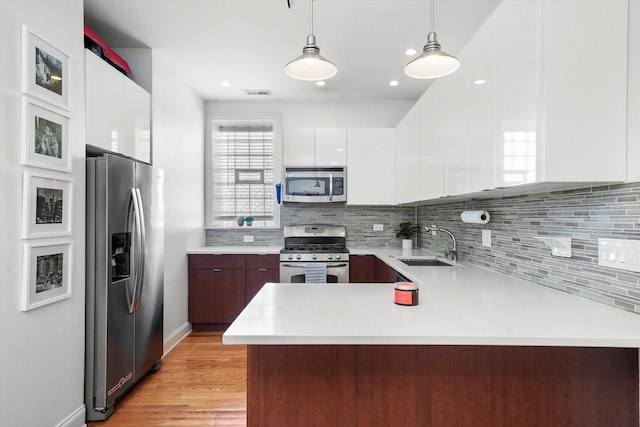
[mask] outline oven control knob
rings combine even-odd
[[[289,254],[288,257],[289,260],[292,260],[293,259],[293,255]]]
[[[301,256],[300,255],[296,255],[296,259],[299,260],[301,259]]]
[[[327,257],[329,260],[333,259],[333,256],[332,255],[328,255]]]
[[[312,255],[312,259],[315,260],[317,259],[317,256],[316,255]]]
[[[336,259],[338,260],[342,258],[341,257],[340,255],[336,255]]]

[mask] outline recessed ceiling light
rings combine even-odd
[[[394,87],[399,85],[399,82],[396,80],[392,80],[388,83],[389,85]]]
[[[230,82],[225,80],[220,83],[221,86],[226,87],[230,87],[231,85],[231,83]]]
[[[473,82],[473,83],[477,85],[482,85],[486,83],[486,80],[482,79],[479,79]]]
[[[416,55],[417,54],[417,50],[412,48],[405,50],[405,55],[410,56]]]
[[[322,80],[318,81],[316,83],[317,86],[325,86],[326,84],[326,82]]]

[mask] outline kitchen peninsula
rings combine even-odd
[[[382,250],[375,255],[420,285],[420,303],[416,306],[400,306],[393,303],[393,284],[339,284],[309,285],[273,283],[265,285],[223,335],[224,344],[248,344],[248,425],[366,426],[563,425],[638,425],[640,316],[472,266],[458,264],[454,267],[408,267]]]

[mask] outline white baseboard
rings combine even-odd
[[[163,347],[163,357],[165,356],[178,344],[187,336],[191,333],[192,329],[191,323],[186,322],[178,328],[173,332],[164,340]]]
[[[85,422],[86,418],[86,409],[84,404],[83,404],[64,420],[56,426],[59,427],[81,427],[86,426]]]

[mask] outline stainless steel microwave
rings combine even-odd
[[[303,202],[314,203],[337,202],[346,202],[346,167],[299,167],[284,167],[284,180],[282,200],[285,202]]]

